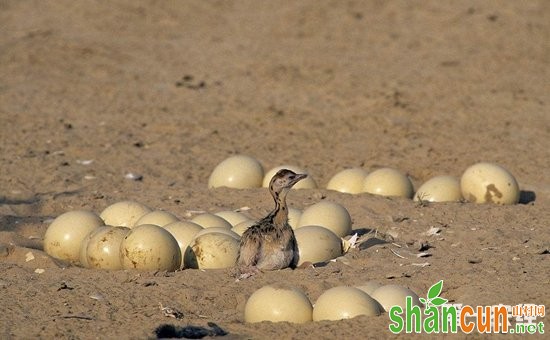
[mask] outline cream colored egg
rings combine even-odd
[[[154,210],[144,215],[137,221],[135,225],[150,224],[158,225],[162,227],[168,224],[175,222],[179,220],[176,216],[169,212],[160,210]]]
[[[100,230],[106,229],[107,230],[113,227],[111,226],[101,226],[89,232],[87,236],[83,239],[80,246],[79,255],[79,264],[80,266],[85,268],[89,268],[89,266],[87,256],[87,249],[88,243],[91,238],[94,234]]]
[[[243,155],[237,155],[228,158],[218,164],[211,174],[209,179],[208,186],[210,188],[223,187],[236,188],[240,189],[261,187],[264,171],[262,166],[259,161],[251,157]]]
[[[405,287],[397,285],[387,285],[377,288],[370,296],[377,301],[378,301],[385,311],[389,311],[392,306],[396,305],[406,309],[406,302],[407,296],[411,296],[413,306],[421,306],[420,299],[419,301],[418,295],[411,290]]]
[[[359,286],[357,286],[355,287],[362,290],[366,293],[370,295],[377,289],[383,285],[379,283],[374,281],[369,281],[364,284]]]
[[[207,213],[202,214],[198,215],[191,219],[191,222],[195,223],[205,228],[220,227],[228,229],[232,229],[232,225],[228,221],[221,217],[213,214]]]
[[[120,246],[125,236],[129,233],[131,229],[124,227],[110,227],[108,228],[101,228],[93,232],[88,242],[86,249],[86,255],[88,268],[105,269],[115,270],[122,269],[122,266],[120,254]]]
[[[100,215],[107,225],[128,227],[133,228],[138,220],[147,213],[151,212],[150,208],[140,203],[133,201],[121,201],[111,205],[104,209]]]
[[[300,218],[298,225],[298,229],[303,226],[312,225],[318,225],[326,228],[334,232],[338,236],[343,237],[349,234],[352,229],[351,224],[351,218],[347,210],[341,205],[335,202],[321,201],[305,209]]]
[[[184,258],[185,268],[204,269],[214,269],[229,268],[235,265],[238,254],[240,241],[232,236],[220,233],[207,233],[195,238],[186,250]]]
[[[281,165],[283,166],[278,166],[271,169],[266,173],[263,179],[262,187],[267,188],[272,178],[279,170],[283,169],[287,169],[292,171],[298,174],[308,174],[308,176],[297,183],[291,189],[314,189],[318,187],[315,181],[308,172],[308,171],[300,167],[292,165]]]
[[[356,194],[363,192],[363,187],[365,178],[368,174],[368,172],[361,168],[352,168],[341,171],[332,177],[327,185],[327,189],[341,192],[345,193]]]
[[[183,257],[187,248],[197,233],[203,230],[201,226],[195,223],[188,221],[177,221],[164,226],[163,227],[164,229],[171,233],[176,240],[180,248],[182,259],[181,263],[183,266]]]
[[[240,223],[245,221],[250,220],[250,218],[243,214],[239,212],[231,211],[221,211],[214,214],[215,215],[224,219],[231,224],[232,227],[234,227]]]
[[[257,290],[250,296],[245,305],[244,318],[246,322],[252,323],[265,321],[278,322],[305,323],[312,320],[312,306],[310,301],[303,291],[297,288],[278,285],[268,285]]]
[[[238,240],[240,240],[240,235],[230,229],[228,229],[224,227],[212,227],[210,228],[205,228],[197,233],[194,238],[196,238],[202,235],[210,233],[220,233],[228,235]]]
[[[313,321],[349,319],[360,315],[375,316],[380,315],[380,308],[378,303],[364,291],[354,287],[339,286],[330,289],[324,292],[317,300],[313,309]]]
[[[515,178],[509,171],[497,164],[482,162],[473,165],[466,169],[461,178],[460,184],[463,197],[470,202],[479,203],[514,204],[518,204],[520,197],[520,191],[519,186]]]
[[[459,179],[452,176],[437,176],[430,179],[421,185],[414,196],[414,201],[441,202],[456,202],[462,200],[462,196]]]
[[[295,229],[298,227],[300,219],[303,213],[302,210],[295,208],[289,208],[288,211],[288,224],[293,228],[291,229]]]
[[[343,254],[341,237],[339,237],[330,230],[320,226],[303,226],[294,231],[299,250],[299,259],[298,266],[306,262],[316,263],[325,262],[338,257]]]
[[[57,217],[47,228],[44,238],[44,251],[49,255],[55,258],[76,263],[80,263],[80,251],[81,243],[91,231],[104,224],[100,217],[93,212],[81,210],[67,212]]]
[[[398,170],[390,168],[383,168],[372,172],[366,176],[363,187],[363,191],[368,193],[385,196],[395,196],[399,197],[412,198],[414,190],[413,191],[413,186],[410,180],[405,174]]]
[[[175,271],[180,268],[182,258],[180,249],[177,241],[168,231],[161,227],[149,224],[134,227],[128,234],[127,234],[121,243],[120,250],[121,261],[124,269],[157,270]]]
[[[257,221],[252,220],[249,220],[242,222],[237,225],[231,229],[234,232],[240,236],[250,227],[257,223]]]

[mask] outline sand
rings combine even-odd
[[[265,284],[284,283],[303,289],[313,303],[324,290],[339,285],[359,285],[369,281],[407,286],[423,297],[438,280],[444,280],[442,296],[457,304],[485,305],[530,303],[549,306],[550,138],[550,4],[546,1],[394,1],[275,1],[210,1],[168,2],[123,0],[114,2],[32,1],[0,1],[0,232],[0,338],[66,338],[71,339],[155,337],[154,330],[162,324],[205,326],[211,321],[228,333],[224,338],[390,338],[388,314],[334,322],[245,324],[243,314],[247,297]],[[345,205],[364,242],[339,261],[313,268],[267,272],[237,283],[229,270],[183,270],[176,273],[90,270],[53,260],[43,252],[42,239],[51,219],[74,208],[98,211],[119,200],[132,199],[188,220],[194,210],[212,212],[249,207],[248,216],[259,219],[273,207],[266,189],[207,189],[208,176],[218,163],[234,153],[256,157],[267,170],[277,165],[293,164],[307,169],[320,188],[292,191],[288,198],[290,206],[302,209],[324,199]],[[370,172],[385,165],[407,172],[416,188],[435,175],[460,176],[467,167],[479,161],[497,162],[516,176],[522,191],[521,204],[506,206],[465,203],[419,204],[408,199],[346,194],[324,189],[331,176],[346,168],[361,167]],[[182,319],[166,318],[158,304],[182,311]],[[421,243],[428,243],[430,257],[416,258]],[[130,172],[142,180],[125,179]],[[435,226],[436,235],[425,233]],[[29,251],[35,260],[26,261]]]

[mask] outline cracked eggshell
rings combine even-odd
[[[240,241],[231,235],[213,232],[215,233],[207,233],[194,238],[190,245],[186,249],[184,257],[184,267],[196,269],[214,269],[229,268],[235,265],[237,258],[239,249]]]
[[[240,223],[251,219],[247,217],[247,216],[239,212],[229,210],[227,211],[221,211],[214,214],[215,215],[224,219],[231,224],[232,227],[234,227]]]
[[[303,226],[312,225],[316,225],[324,227],[330,230],[340,237],[343,237],[347,235],[352,231],[351,222],[351,218],[346,208],[337,203],[326,201],[322,201],[310,206],[303,211],[299,221],[297,230]]]
[[[99,227],[104,225],[103,220],[93,212],[81,210],[76,210],[67,212],[57,217],[49,226],[46,231],[44,238],[44,251],[49,255],[55,258],[75,263],[80,263],[80,249],[82,241],[87,237],[89,233]]]
[[[404,310],[406,307],[406,297],[411,295],[412,299],[412,305],[421,307],[422,305],[419,300],[418,295],[411,290],[405,287],[397,285],[386,285],[375,289],[371,295],[371,297],[377,301],[382,306],[385,311],[389,311],[390,308],[395,305],[402,307]]]
[[[179,220],[175,215],[169,212],[160,210],[154,210],[144,215],[137,221],[135,225],[150,224],[158,225],[162,227],[168,224],[175,222]]]
[[[325,262],[343,255],[342,242],[341,237],[339,237],[330,230],[320,226],[303,226],[294,231],[299,250],[299,256],[298,267],[305,262],[318,263]]]
[[[208,186],[210,188],[223,187],[235,188],[240,189],[261,187],[264,171],[262,166],[259,161],[251,157],[243,155],[236,155],[226,159],[217,165],[209,177]]]
[[[151,209],[143,204],[133,201],[120,201],[109,206],[103,210],[100,216],[107,225],[118,226],[133,228],[136,224],[139,219],[146,214],[151,212]]]
[[[362,290],[366,293],[370,295],[377,289],[383,285],[379,283],[374,281],[369,281],[364,284],[365,285],[357,286],[355,287]]]
[[[298,288],[279,285],[269,285],[256,290],[248,299],[245,306],[244,316],[245,322],[253,323],[265,321],[278,322],[305,323],[312,320],[312,306],[310,301],[304,292]]]
[[[124,237],[129,233],[130,229],[126,227],[108,227],[95,230],[88,241],[86,248],[86,257],[87,267],[91,268],[115,270],[122,269],[122,266],[120,254],[120,246]]]
[[[295,184],[291,189],[314,189],[318,187],[315,181],[311,176],[307,170],[297,166],[291,165],[282,165],[273,168],[268,171],[265,175],[263,179],[262,187],[267,188],[272,178],[279,170],[283,169],[287,169],[292,171],[298,174],[307,174],[308,176]]]
[[[331,178],[327,185],[327,189],[341,192],[345,193],[356,194],[363,192],[363,187],[365,178],[368,174],[368,172],[361,168],[352,168],[350,169],[346,169],[339,172]]]
[[[339,286],[327,290],[318,298],[313,309],[313,321],[332,320],[339,320],[352,318],[360,315],[377,316],[381,313],[379,304],[365,292],[355,287]]]
[[[413,186],[409,178],[405,174],[398,170],[391,168],[382,168],[372,172],[366,176],[363,186],[363,191],[369,193],[377,195],[412,198],[414,190],[413,191]]]
[[[501,166],[493,163],[482,162],[473,165],[466,169],[461,178],[460,184],[463,197],[470,202],[479,203],[492,203],[509,205],[518,203],[520,198],[520,191],[519,186],[514,176],[507,170]]]
[[[430,179],[421,185],[414,196],[414,201],[441,202],[456,202],[462,200],[462,194],[460,186],[460,181],[455,176],[437,176]]]
[[[161,227],[150,224],[145,224],[134,228],[127,234],[121,243],[120,250],[121,261],[124,269],[155,270],[159,270],[174,271],[180,268],[181,262],[181,252],[177,240],[168,231]]]

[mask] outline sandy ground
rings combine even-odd
[[[265,284],[283,282],[302,288],[313,302],[325,290],[336,285],[357,285],[372,280],[385,284],[402,284],[424,296],[431,285],[444,279],[443,296],[453,302],[476,305],[535,303],[550,306],[549,272],[550,264],[550,148],[550,3],[546,1],[397,1],[295,1],[253,2],[198,1],[178,2],[139,1],[93,2],[0,1],[0,307],[0,338],[148,338],[160,324],[205,326],[211,321],[230,334],[225,338],[390,338],[387,315],[299,325],[284,323],[245,324],[243,317],[244,304],[251,293]],[[186,218],[193,209],[212,212],[249,206],[249,216],[259,219],[271,209],[272,202],[265,189],[207,189],[208,175],[221,160],[238,152],[258,158],[266,169],[289,162],[307,168],[321,188],[290,192],[289,204],[300,209],[324,199],[344,204],[352,216],[354,229],[369,231],[382,241],[390,235],[403,248],[372,242],[345,255],[346,261],[315,268],[270,272],[236,283],[228,270],[186,270],[173,273],[92,270],[67,266],[44,255],[41,239],[51,219],[74,208],[100,211],[117,200],[132,199]],[[446,203],[423,206],[406,199],[392,199],[365,194],[349,195],[323,189],[331,176],[343,169],[359,165],[369,172],[384,165],[407,171],[416,188],[430,177],[442,174],[460,176],[468,166],[479,161],[497,162],[514,173],[522,189],[521,205],[507,206]],[[430,258],[397,257],[390,250],[415,252],[419,240],[430,243]],[[159,303],[179,309],[185,315],[181,321],[165,317],[159,310]],[[124,179],[129,172],[144,176],[142,182]],[[436,236],[423,235],[432,226],[441,229]],[[36,258],[26,263],[29,250]]]

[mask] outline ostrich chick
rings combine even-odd
[[[246,278],[255,274],[261,270],[274,270],[283,269],[288,267],[295,268],[298,261],[298,248],[294,233],[288,222],[288,209],[286,203],[286,195],[292,186],[307,176],[306,174],[297,174],[292,171],[286,169],[282,169],[275,174],[272,178],[269,185],[269,190],[275,202],[275,209],[265,217],[249,228],[242,235],[237,263],[239,275],[239,278]]]

